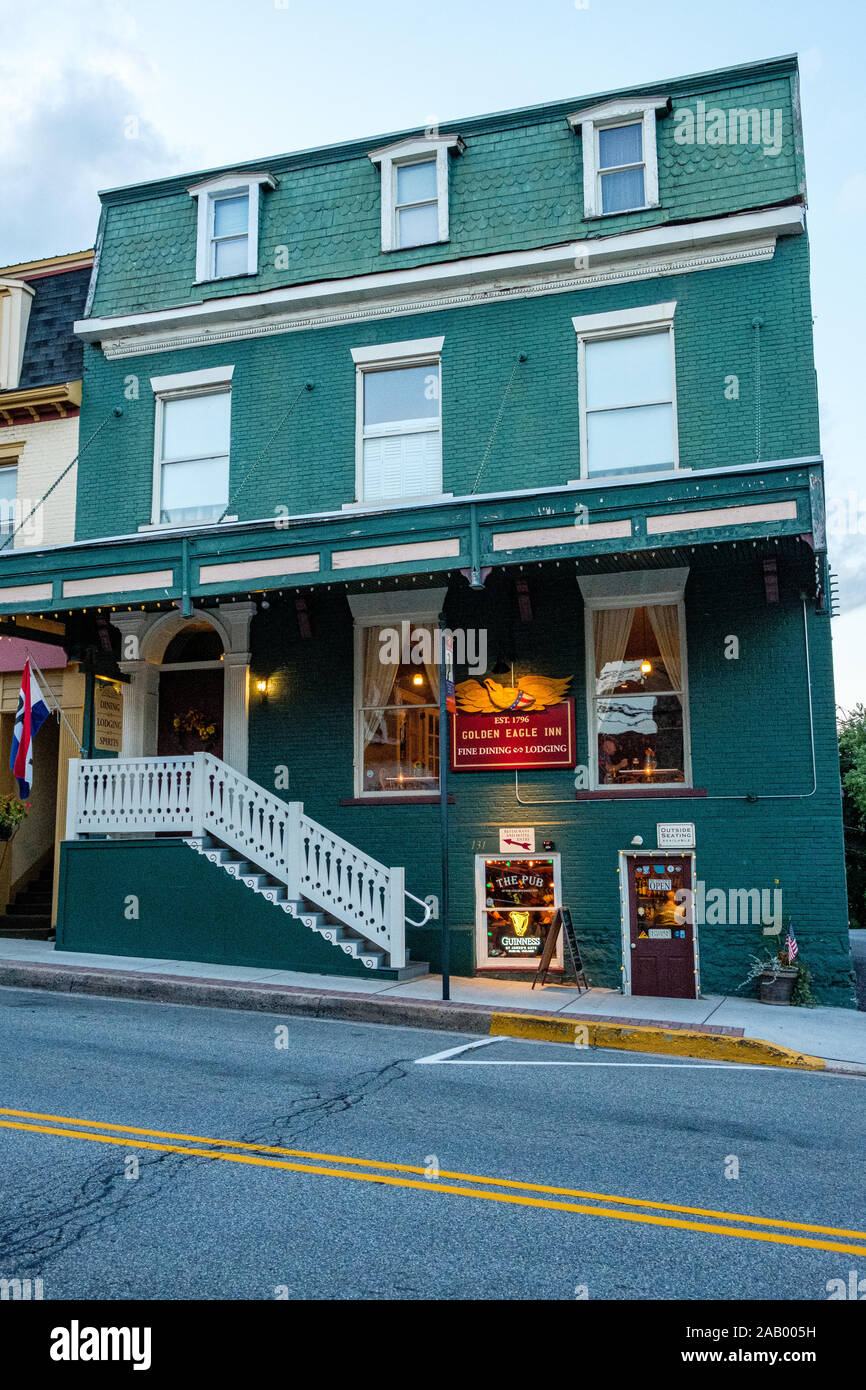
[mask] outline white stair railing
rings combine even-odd
[[[306,815],[301,802],[285,802],[210,754],[200,752],[184,757],[70,759],[66,837],[73,841],[81,836],[164,832],[209,834],[287,887],[290,899],[304,897],[386,953],[391,967],[405,966],[405,922],[422,925],[430,918],[430,908],[405,890],[403,867],[387,867]],[[420,922],[406,915],[405,900],[407,896],[423,910]]]

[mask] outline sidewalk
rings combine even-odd
[[[592,1031],[596,1045],[627,1046],[637,1050],[670,1052],[670,1046],[653,1046],[652,1030],[664,1030],[668,1044],[672,1036],[724,1040],[757,1040],[826,1062],[831,1069],[866,1072],[866,1013],[846,1009],[772,1007],[730,996],[707,996],[697,1000],[627,996],[599,987],[581,994],[574,988],[554,984],[532,990],[528,983],[477,978],[452,977],[450,1003],[441,1001],[441,977],[432,975],[404,982],[367,978],[315,975],[253,967],[56,951],[53,942],[0,939],[0,986],[39,988],[155,1001],[292,1013],[466,1032],[511,1031],[506,1017],[514,1015],[522,1036],[532,1036],[527,1016],[555,1019],[568,1028],[538,1028],[535,1036],[573,1035],[575,1023],[612,1024],[609,1040],[599,1028]],[[685,1055],[710,1055],[706,1047],[687,1050]]]

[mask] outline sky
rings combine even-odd
[[[866,699],[866,483],[860,409],[864,397],[861,343],[866,293],[862,245],[866,210],[866,141],[862,137],[866,5],[860,0],[654,0],[330,0],[41,0],[0,0],[0,265],[92,246],[98,218],[97,190],[348,139],[439,123],[443,127],[461,117],[573,97],[794,52],[800,54],[812,269],[814,324],[832,565],[839,576],[840,614],[833,622],[837,701],[845,710]]]

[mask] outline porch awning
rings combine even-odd
[[[676,554],[699,547],[779,544],[804,538],[815,552],[825,550],[822,462],[818,456],[717,470],[688,470],[616,480],[597,479],[534,491],[479,495],[367,510],[353,507],[325,514],[163,530],[79,542],[62,547],[0,551],[0,614],[70,612],[79,609],[178,602],[186,606],[209,595],[230,598],[287,587],[304,587],[459,569],[481,577],[488,567],[561,559],[628,567],[654,562],[677,563]]]

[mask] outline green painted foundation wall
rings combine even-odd
[[[162,959],[213,962],[332,975],[370,975],[370,971],[342,951],[185,845],[181,839],[98,840],[65,842],[61,845],[60,895],[58,904],[57,949]]]

